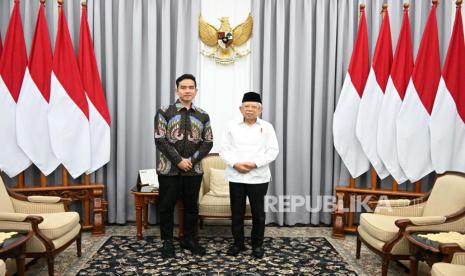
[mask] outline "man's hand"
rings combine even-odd
[[[186,172],[192,169],[192,164],[190,160],[188,159],[183,159],[182,161],[177,164],[178,168]]]
[[[258,167],[257,166],[255,163],[251,162],[246,162],[242,163],[245,167],[249,169],[249,171],[254,169]]]
[[[249,162],[240,162],[242,163],[237,162],[239,163],[234,164],[233,168],[237,170],[239,172],[244,174],[249,172],[257,167],[255,163]]]

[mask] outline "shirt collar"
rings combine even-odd
[[[182,104],[178,98],[175,103],[176,108],[178,112],[183,108],[185,108]],[[191,107],[194,111],[198,111],[197,107],[196,107],[193,102],[191,105]]]
[[[245,119],[241,116],[242,117],[238,117],[237,122],[238,124],[245,123],[244,120]],[[255,123],[261,125],[262,125],[263,120],[258,117]]]

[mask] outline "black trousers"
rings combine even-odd
[[[159,185],[159,191],[158,206],[160,218],[160,224],[161,240],[173,240],[174,210],[177,198],[180,196],[184,206],[184,239],[194,239],[197,230],[198,216],[198,198],[202,176],[166,176],[158,175]]]
[[[231,205],[232,221],[231,229],[235,244],[239,246],[243,245],[244,241],[244,217],[246,206],[246,197],[248,197],[250,203],[252,215],[252,227],[251,238],[253,247],[262,246],[264,237],[265,223],[264,198],[267,192],[268,183],[258,184],[249,184],[230,182],[229,184]]]

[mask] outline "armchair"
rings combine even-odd
[[[388,268],[390,260],[408,260],[410,256],[409,251],[409,244],[404,235],[406,231],[453,231],[462,232],[465,227],[465,175],[460,173],[450,172],[438,176],[432,189],[427,195],[421,198],[413,200],[391,200],[379,201],[374,213],[363,213],[360,217],[360,223],[357,229],[357,236],[356,259],[360,258],[361,243],[365,244],[368,248],[383,258],[382,263],[382,276],[387,275]]]
[[[465,275],[465,245],[461,244],[462,245],[452,244],[444,244],[439,246],[439,251],[450,254],[451,252],[455,252],[451,261],[451,263],[442,262],[436,263],[432,266],[431,272],[431,276],[460,276]]]
[[[26,257],[38,258],[43,257],[47,258],[48,272],[50,276],[54,275],[54,259],[57,254],[65,249],[76,240],[77,250],[77,255],[81,257],[81,227],[79,214],[76,212],[69,212],[68,208],[70,200],[57,197],[45,196],[31,196],[27,197],[10,191],[6,188],[3,181],[0,176],[0,229],[5,230],[26,230],[33,231],[34,235],[26,244]]]
[[[226,219],[231,218],[230,204],[230,200],[229,196],[216,196],[210,192],[210,182],[211,168],[223,170],[227,169],[225,163],[218,154],[210,154],[201,161],[201,162],[204,173],[200,190],[199,197],[199,209],[200,227],[203,227],[203,219]],[[250,205],[247,200],[245,218],[250,219],[251,217],[251,212]],[[228,183],[227,181],[224,183]]]

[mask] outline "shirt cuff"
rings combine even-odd
[[[259,159],[255,159],[257,160],[253,160],[253,161],[255,164],[257,168],[264,166],[266,164],[262,161],[264,160]]]

